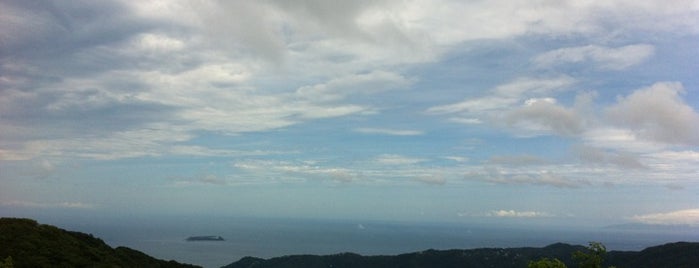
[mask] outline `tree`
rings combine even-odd
[[[565,264],[561,261],[560,260],[555,258],[553,259],[546,258],[542,258],[537,261],[530,261],[527,267],[528,268],[567,268]]]
[[[606,247],[602,243],[596,242],[590,242],[588,247],[585,252],[579,251],[574,252],[572,256],[574,260],[578,262],[580,268],[601,268],[604,257],[606,254]]]
[[[14,267],[13,262],[13,260],[11,256],[8,256],[8,257],[3,260],[5,261],[0,262],[0,268],[12,268]]]

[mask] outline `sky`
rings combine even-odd
[[[140,215],[216,215],[299,218],[389,220],[429,222],[498,222],[518,224],[576,224],[603,225],[631,223],[699,225],[699,1],[582,1],[453,1],[447,0],[305,1],[72,1],[0,0],[0,213],[4,216],[68,213],[72,215],[136,217]]]

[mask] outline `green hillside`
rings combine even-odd
[[[323,268],[327,267],[342,268],[384,268],[389,267],[412,268],[524,268],[529,266],[530,262],[540,260],[556,260],[560,262],[558,266],[530,266],[534,267],[602,267],[633,268],[692,268],[699,267],[699,243],[679,242],[648,248],[639,252],[623,251],[604,252],[601,256],[601,263],[594,262],[582,264],[574,257],[583,251],[587,256],[593,256],[589,248],[559,243],[540,248],[490,248],[442,250],[429,250],[392,256],[365,256],[349,253],[319,256],[315,255],[298,255],[278,257],[269,259],[246,257],[228,265],[223,268],[292,268],[296,267],[313,268]]]
[[[15,268],[28,267],[200,267],[192,265],[178,263],[174,261],[167,261],[156,259],[136,250],[124,247],[112,248],[101,240],[85,233],[67,231],[50,225],[40,224],[30,219],[0,218],[0,262]]]

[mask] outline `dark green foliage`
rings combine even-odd
[[[393,256],[362,256],[350,253],[323,256],[309,255],[297,255],[265,259],[246,257],[237,262],[224,266],[224,268],[289,268],[293,267],[320,268],[332,267],[337,268],[378,268],[389,267],[412,268],[430,268],[469,267],[473,268],[486,267],[527,267],[546,268],[579,267],[572,258],[575,252],[597,256],[607,256],[607,261],[598,264],[607,267],[629,268],[634,267],[699,267],[699,243],[677,243],[649,248],[640,252],[624,252],[614,251],[607,253],[603,245],[596,243],[587,248],[583,247],[558,243],[542,248],[512,248],[502,249],[492,248],[464,250],[430,250]],[[590,260],[589,257],[581,260]],[[596,261],[590,262],[597,265]]]
[[[627,267],[642,268],[661,268],[665,267],[670,268],[694,268],[699,267],[699,243],[679,242],[646,248],[639,252],[617,252],[613,251],[609,253],[608,264],[621,268]]]
[[[536,261],[532,261],[528,264],[527,268],[567,268],[567,267],[564,263],[557,259],[556,259],[543,258]]]
[[[14,267],[13,262],[13,260],[11,256],[9,256],[6,258],[1,262],[0,263],[0,268],[12,268]]]
[[[573,259],[577,262],[579,268],[602,268],[602,263],[607,253],[606,248],[602,243],[596,242],[590,242],[588,248],[583,251],[577,251],[573,253]]]
[[[0,218],[0,256],[11,256],[10,263],[16,268],[27,267],[197,267],[194,266],[165,261],[156,259],[138,251],[121,247],[114,249],[110,247],[101,240],[88,234],[63,230],[53,226],[40,224],[33,220],[26,219]]]
[[[296,267],[319,268],[331,267],[340,268],[359,267],[366,268],[399,267],[411,268],[426,267],[454,268],[473,267],[526,267],[531,260],[549,256],[572,263],[571,252],[584,248],[580,246],[573,246],[559,243],[542,248],[488,248],[465,250],[430,250],[393,256],[362,256],[350,253],[323,256],[307,255],[299,255],[274,258],[266,260],[257,258],[246,257],[225,267],[230,268],[262,268],[273,267],[277,268]]]

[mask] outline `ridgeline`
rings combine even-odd
[[[30,219],[0,218],[0,267],[13,267],[17,268],[28,267],[148,267],[175,268],[191,268],[200,266],[184,264],[173,261],[159,260],[139,251],[125,247],[112,248],[101,240],[88,234],[63,230],[54,226],[42,224]]]
[[[299,255],[287,256],[265,259],[250,257],[245,257],[222,268],[292,268],[296,267],[313,268],[382,268],[391,267],[414,268],[501,268],[505,267],[520,268],[531,267],[530,262],[544,259],[559,260],[566,266],[532,266],[536,267],[596,267],[637,268],[694,268],[699,267],[699,243],[678,242],[647,248],[639,252],[625,251],[617,251],[605,252],[602,263],[598,266],[580,265],[573,256],[576,252],[589,253],[589,248],[573,245],[558,243],[541,248],[485,248],[462,250],[429,250],[392,256],[363,256],[351,253],[346,253],[320,256],[316,255]]]

